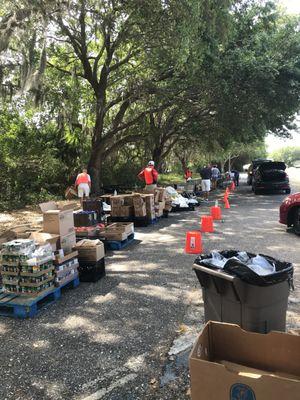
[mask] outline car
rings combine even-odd
[[[255,194],[258,194],[263,191],[283,191],[288,194],[291,192],[288,175],[285,171],[286,169],[286,164],[283,162],[273,161],[269,161],[260,164],[253,173],[252,178],[252,189]]]
[[[286,225],[288,227],[293,227],[294,232],[298,235],[300,235],[300,192],[292,194],[285,198],[280,207],[279,214],[279,222],[282,224]]]
[[[273,161],[266,159],[260,158],[252,161],[248,168],[247,184],[251,186],[252,184],[252,180],[253,174],[257,167],[261,164],[265,162]]]

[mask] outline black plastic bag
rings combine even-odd
[[[222,270],[232,276],[236,276],[245,282],[251,284],[258,286],[266,286],[276,284],[285,281],[289,281],[290,286],[293,287],[293,265],[288,262],[284,262],[263,254],[258,254],[263,257],[269,262],[275,266],[276,272],[265,276],[261,276],[257,274],[244,263],[236,259],[231,259],[229,258],[236,257],[240,251],[234,250],[226,250],[218,252],[223,256],[229,259],[224,266]],[[208,254],[203,254],[198,257],[195,261],[196,264],[205,266],[214,269],[219,269],[214,266],[206,262],[202,264],[202,260],[212,258],[212,253]],[[250,253],[246,252],[247,256],[251,258],[255,257],[257,254]]]

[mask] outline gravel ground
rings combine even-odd
[[[155,399],[184,400],[189,398],[189,387],[187,359],[191,344],[203,325],[203,304],[199,285],[191,268],[195,256],[184,254],[185,232],[199,227],[199,217],[207,212],[208,206],[201,206],[197,211],[170,215],[169,219],[161,220],[158,225],[137,229],[136,243],[127,249],[107,256],[107,276],[96,284],[86,283],[64,294],[59,301],[40,313],[35,319],[22,321],[0,317],[1,348],[0,353],[1,376],[0,395],[1,400],[122,400]],[[215,233],[203,235],[204,250],[235,248],[248,251],[265,253],[295,263],[295,291],[291,294],[287,319],[287,329],[300,329],[300,283],[299,279],[300,269],[299,238],[289,233],[278,222],[278,208],[284,195],[268,195],[254,196],[248,186],[242,185],[230,199],[231,209],[224,211],[224,223],[217,223]]]

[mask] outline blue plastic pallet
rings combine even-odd
[[[120,250],[126,247],[134,241],[134,233],[130,235],[129,234],[128,238],[122,241],[120,241],[108,240],[104,241],[105,247],[109,250]]]
[[[31,318],[37,315],[40,310],[53,303],[58,300],[61,296],[63,289],[74,288],[78,286],[80,282],[78,275],[76,278],[60,286],[45,292],[41,295],[36,297],[27,297],[11,293],[6,293],[4,292],[0,293],[0,316],[9,316],[15,318]]]

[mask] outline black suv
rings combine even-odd
[[[263,163],[272,161],[273,160],[264,159],[260,158],[262,159],[256,159],[252,161],[248,169],[248,173],[247,182],[248,185],[252,185],[252,179],[254,171],[258,168],[257,167]]]
[[[257,194],[263,191],[285,191],[285,193],[290,194],[291,190],[287,173],[285,172],[286,166],[284,162],[271,161],[260,164],[254,171],[252,177],[252,189],[256,195]]]

